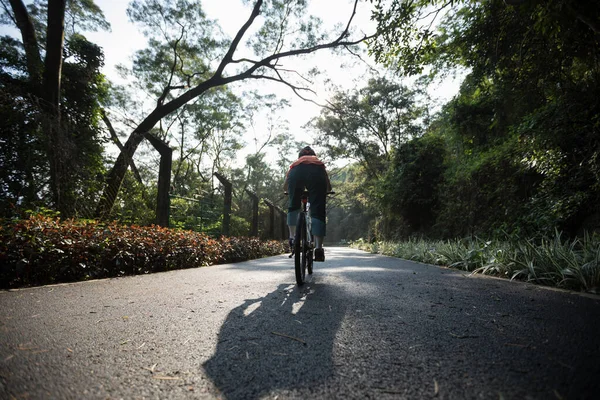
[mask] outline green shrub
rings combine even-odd
[[[35,215],[26,220],[4,221],[0,226],[0,288],[5,288],[102,278],[205,266],[222,263],[235,262],[284,253],[286,249],[283,242],[234,237],[213,238],[201,233],[151,226],[147,227],[119,225],[115,223],[104,224],[93,221],[71,220],[62,221],[57,218]]]

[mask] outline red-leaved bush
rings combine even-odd
[[[284,253],[286,249],[285,242],[242,237],[223,237],[216,239],[201,233],[164,228],[156,226],[142,227],[73,220],[64,221],[39,215],[35,215],[26,220],[3,222],[0,226],[0,288],[7,288],[149,273],[177,269],[198,267],[231,262],[236,262]]]

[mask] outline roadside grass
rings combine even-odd
[[[491,275],[543,285],[577,291],[600,293],[600,235],[585,234],[582,238],[564,239],[558,231],[553,238],[535,239],[485,240],[479,238],[433,241],[417,238],[412,238],[403,242],[384,242],[368,243],[361,239],[351,243],[352,247],[371,252],[430,264],[446,266],[478,274]]]
[[[142,274],[241,261],[285,253],[288,247],[283,241],[265,240],[254,237],[226,237],[214,238],[202,233],[154,226],[145,227],[133,225],[129,226],[88,220],[67,220],[41,215],[33,215],[25,220],[0,220],[0,289]]]

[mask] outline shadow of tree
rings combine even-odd
[[[345,313],[343,304],[328,285],[309,283],[300,289],[294,285],[283,284],[263,298],[249,299],[229,313],[220,330],[215,354],[203,365],[206,372],[225,399],[256,399],[268,393],[279,392],[283,393],[291,389],[313,387],[333,377],[335,366],[332,357],[334,340]],[[313,366],[320,365],[318,372]]]

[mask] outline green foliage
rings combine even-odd
[[[148,190],[138,182],[134,178],[131,172],[127,172],[121,189],[118,195],[118,199],[113,209],[111,214],[115,221],[124,224],[149,225],[155,222],[156,218],[156,205],[157,191],[155,187],[152,187]]]
[[[427,135],[421,138],[412,140],[399,146],[396,151],[392,166],[388,171],[379,189],[382,193],[381,198],[381,204],[391,215],[400,217],[404,224],[408,225],[404,230],[413,233],[429,228],[436,222],[440,199],[440,192],[439,187],[443,180],[445,171],[446,146],[442,137]]]
[[[433,241],[414,238],[401,242],[384,242],[368,243],[363,240],[356,241],[351,245],[363,250],[426,263],[447,266],[470,272],[474,274],[480,273],[512,279],[522,280],[532,283],[580,291],[585,291],[598,293],[600,289],[600,236],[585,234],[581,239],[564,240],[559,233],[555,233],[554,237],[537,240],[524,240],[519,237],[513,237],[508,240],[483,240],[478,238],[461,240]]]
[[[156,1],[134,0],[129,5],[127,12],[129,19],[138,25],[148,40],[148,47],[136,52],[134,57],[132,74],[139,82],[143,89],[157,99],[169,93],[168,88],[181,91],[197,85],[210,77],[211,70],[208,64],[210,60],[216,59],[221,53],[225,44],[215,21],[208,19],[199,2],[188,0],[166,0]],[[168,98],[173,99],[170,93]]]
[[[437,49],[436,33],[433,27],[438,20],[439,15],[453,5],[454,1],[430,0],[417,0],[413,1],[397,0],[371,0],[374,5],[374,10],[372,14],[372,19],[377,22],[377,29],[378,35],[369,42],[370,51],[377,61],[386,65],[395,67],[404,73],[411,75],[421,73],[423,69],[423,65]]]
[[[62,216],[90,216],[101,184],[98,178],[104,173],[103,156],[103,141],[99,125],[99,105],[107,96],[107,85],[100,71],[104,62],[102,49],[90,42],[75,30],[108,27],[101,12],[92,0],[68,1],[66,20],[69,24],[67,28],[63,54],[60,101],[60,121],[44,106],[45,102],[38,77],[29,75],[27,65],[33,61],[26,58],[33,54],[42,52],[43,48],[36,48],[30,53],[24,52],[24,43],[6,36],[2,38],[0,48],[1,79],[0,114],[0,141],[1,145],[0,156],[0,206],[3,216],[16,216],[24,209],[45,206],[59,207]],[[28,6],[39,45],[46,35],[47,2],[36,1]],[[15,19],[8,18],[10,10],[5,8],[6,24]]]
[[[28,220],[3,221],[0,230],[0,288],[4,288],[113,277],[127,275],[140,274],[234,262],[279,254],[286,251],[284,243],[276,241],[266,241],[255,238],[222,237],[212,238],[205,234],[187,231],[162,228],[157,226],[143,227],[133,225],[103,224],[93,221],[62,220],[33,214]]]
[[[85,31],[89,32],[103,30],[110,30],[110,24],[105,19],[103,12],[93,0],[70,0],[66,2],[65,17],[65,37],[68,41],[71,36]],[[32,19],[33,24],[35,28],[38,42],[42,43],[46,41],[46,37],[48,6],[48,0],[35,0],[32,2],[25,2],[28,12]],[[6,25],[11,25],[14,21],[13,11],[3,7],[0,23]]]
[[[374,222],[378,216],[374,208],[374,202],[370,193],[372,189],[367,183],[367,175],[362,167],[355,164],[339,170],[330,171],[330,178],[335,194],[327,199],[327,235],[326,240],[333,243],[346,242],[364,237],[366,233],[374,236]]]
[[[298,49],[315,46],[318,42],[326,39],[327,35],[320,30],[322,26],[322,21],[315,17],[307,14],[308,1],[303,0],[299,1],[277,0],[266,0],[263,5],[261,15],[264,19],[263,23],[254,35],[250,38],[249,43],[255,54],[264,57],[285,48],[290,49]]]
[[[365,87],[353,91],[336,93],[330,101],[328,107],[323,109],[319,118],[315,119],[312,124],[319,133],[318,144],[326,148],[331,157],[336,158],[341,157],[353,159],[361,163],[371,178],[378,178],[388,166],[393,148],[410,139],[418,136],[423,132],[419,120],[425,116],[425,110],[419,103],[417,97],[419,92],[384,78],[370,79]]]
[[[238,237],[249,236],[250,228],[250,222],[246,219],[242,217],[236,215],[232,215],[230,219],[230,235],[234,237]]]
[[[585,230],[597,230],[600,226],[600,213],[597,205],[600,201],[599,130],[600,103],[597,94],[600,90],[600,44],[597,33],[600,10],[596,5],[570,0],[512,2],[497,0],[483,2],[422,0],[408,1],[375,1],[376,9],[374,16],[381,34],[369,44],[377,58],[403,73],[417,73],[426,68],[433,74],[446,74],[449,68],[467,68],[468,73],[459,93],[429,124],[426,135],[406,145],[396,146],[393,160],[380,189],[379,198],[395,219],[381,221],[380,226],[394,225],[400,236],[423,234],[431,237],[498,236],[504,232],[529,237],[549,236],[557,229],[570,237],[581,236]],[[428,148],[428,137],[440,138],[439,147]],[[394,233],[381,228],[384,237]],[[435,162],[443,155],[444,165]]]

